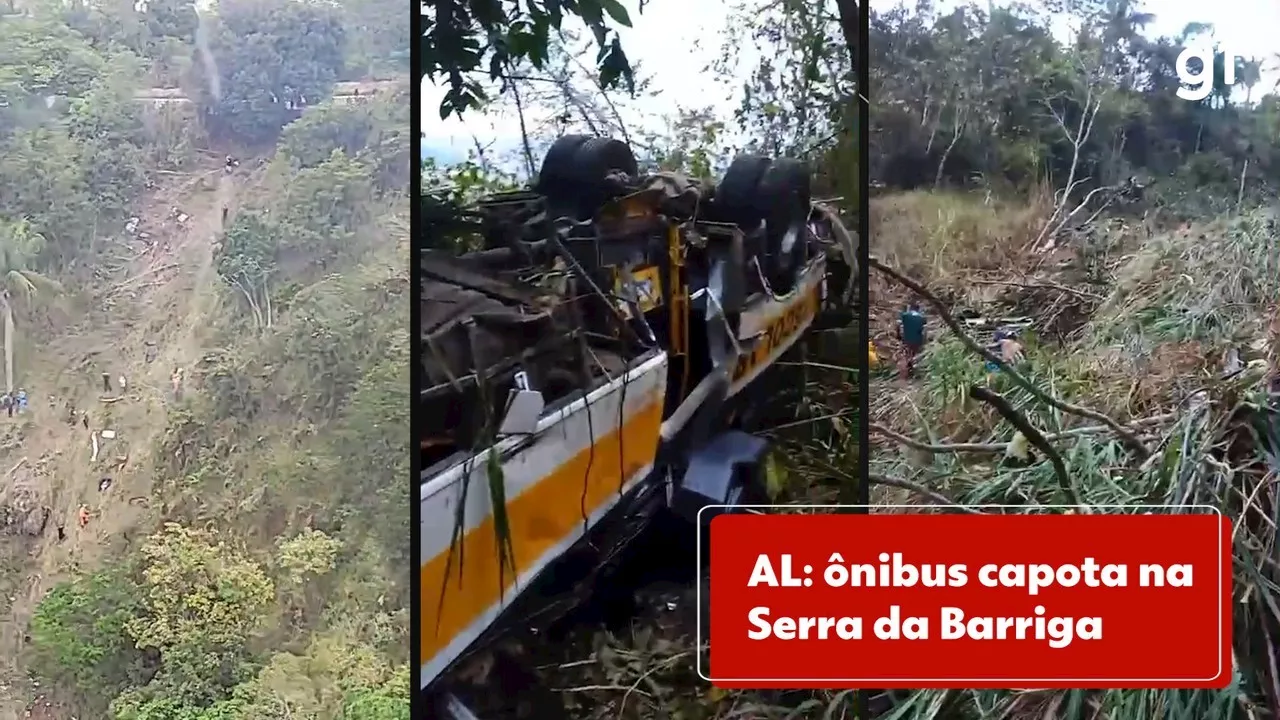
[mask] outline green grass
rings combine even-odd
[[[1220,691],[1131,690],[1127,691],[924,691],[900,694],[901,701],[887,717],[893,720],[930,720],[934,718],[1079,718],[1115,720],[1213,720],[1266,716],[1267,695],[1279,680],[1273,669],[1274,638],[1280,626],[1280,568],[1273,559],[1280,543],[1280,504],[1271,485],[1280,466],[1280,440],[1275,413],[1267,409],[1258,374],[1227,380],[1217,379],[1218,359],[1228,346],[1241,347],[1247,359],[1267,354],[1267,325],[1280,299],[1280,248],[1268,213],[1258,212],[1215,222],[1192,232],[1155,237],[1110,269],[1111,292],[1073,343],[1056,347],[1027,338],[1026,360],[1017,367],[1033,383],[1060,398],[1103,411],[1122,421],[1132,420],[1126,391],[1139,381],[1165,389],[1146,409],[1169,419],[1143,428],[1144,442],[1155,453],[1146,463],[1135,460],[1111,432],[1099,432],[1054,442],[1086,504],[1208,504],[1219,508],[1234,521],[1235,642],[1233,684]],[[980,361],[951,336],[938,339],[921,360],[921,379],[905,399],[872,398],[879,417],[919,438],[949,437],[952,442],[1007,442],[1015,431],[991,410],[967,397],[969,385],[989,384],[1046,434],[1092,424],[1046,407],[1001,375],[988,377]],[[1051,512],[1037,507],[1063,501],[1051,464],[1045,461],[1026,469],[1001,468],[998,455],[888,452],[873,455],[872,471],[935,488],[962,504],[1007,503],[1024,505],[1028,512]],[[1213,372],[1198,376],[1179,366],[1161,367],[1156,360],[1172,348],[1192,348]],[[1185,403],[1192,391],[1201,389],[1208,403]]]

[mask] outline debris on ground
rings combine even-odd
[[[29,471],[23,473],[9,485],[8,492],[0,501],[0,535],[38,537],[44,533],[51,512],[35,483],[32,475]]]

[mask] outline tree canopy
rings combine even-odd
[[[873,109],[873,177],[891,187],[988,183],[1016,187],[1045,181],[1059,189],[1072,182],[1071,194],[1078,200],[1094,189],[1116,187],[1134,176],[1170,201],[1206,202],[1205,191],[1211,187],[1221,202],[1235,202],[1238,191],[1255,198],[1273,195],[1280,179],[1280,149],[1273,141],[1280,129],[1280,98],[1258,85],[1263,58],[1236,58],[1236,87],[1226,86],[1221,53],[1214,62],[1215,90],[1201,102],[1177,98],[1176,59],[1184,48],[1207,41],[1208,24],[1191,24],[1177,37],[1152,37],[1145,29],[1155,17],[1130,0],[1083,0],[1054,17],[1019,6],[964,5],[941,13],[930,3],[873,14],[870,32]],[[1049,30],[1053,17],[1067,18],[1079,29],[1072,45],[1061,44]]]
[[[425,30],[421,42],[421,60],[416,73],[435,82],[444,81],[449,86],[439,109],[441,118],[478,108],[489,96],[484,79],[498,81],[507,76],[513,66],[524,63],[540,70],[548,60],[553,34],[561,30],[567,17],[580,19],[591,32],[597,47],[594,61],[602,87],[611,88],[620,83],[633,87],[633,73],[614,26],[630,27],[631,18],[626,6],[618,0],[546,0],[524,3],[513,0],[447,0],[424,5]]]

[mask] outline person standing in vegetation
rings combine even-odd
[[[922,350],[926,340],[926,327],[925,318],[917,302],[912,301],[899,316],[898,336],[902,343],[903,351],[899,369],[900,378],[905,380],[913,376],[916,357]]]

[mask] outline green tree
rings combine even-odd
[[[274,595],[273,583],[260,566],[211,534],[168,522],[161,531],[148,538],[141,550],[143,560],[141,601],[144,612],[126,625],[139,648],[157,650],[161,655],[160,672],[151,684],[164,691],[164,696],[191,705],[203,706],[220,699],[225,689],[238,681],[249,640],[266,620]]]
[[[288,0],[236,0],[221,4],[211,51],[217,59],[218,95],[214,95],[214,86],[204,74],[209,71],[202,62],[195,65],[199,102],[214,130],[232,135],[242,142],[260,144],[276,140],[282,128],[308,106],[326,100],[343,68],[345,35],[341,15],[336,7]]]
[[[433,81],[447,81],[448,89],[439,109],[442,118],[477,107],[487,97],[480,75],[483,67],[492,81],[502,79],[512,65],[524,61],[540,69],[546,61],[550,34],[560,29],[566,16],[576,16],[583,21],[596,39],[598,51],[595,61],[602,87],[608,88],[622,82],[630,86],[633,77],[631,66],[613,26],[631,27],[630,15],[620,0],[543,0],[526,4],[511,0],[447,1],[425,4],[426,29],[422,39],[423,73]]]
[[[45,96],[76,97],[84,93],[105,68],[104,60],[79,33],[54,19],[20,16],[4,18],[0,23],[0,86],[14,85],[29,95],[43,100]]]
[[[43,248],[45,240],[24,217],[16,221],[0,222],[0,275],[3,279],[0,289],[0,312],[3,312],[4,336],[5,379],[7,391],[12,393],[15,387],[14,358],[17,342],[16,326],[14,321],[15,304],[20,301],[30,303],[36,299],[41,290],[48,292],[57,292],[60,288],[56,282],[30,269],[31,263]]]
[[[0,216],[27,219],[30,230],[44,239],[27,247],[29,255],[24,258],[29,268],[38,260],[50,266],[61,265],[86,248],[97,224],[98,212],[87,189],[80,161],[80,147],[57,125],[18,130],[0,149],[0,176],[5,182],[5,191],[0,194]]]
[[[145,188],[147,177],[149,135],[143,121],[141,105],[133,99],[143,73],[141,59],[129,52],[119,52],[111,56],[110,71],[95,80],[83,96],[72,101],[68,113],[68,132],[78,144],[80,163],[86,189],[94,199],[95,210],[104,217],[117,220],[126,214],[133,202]]]
[[[340,720],[409,720],[410,716],[408,666],[396,670],[392,678],[379,687],[358,690],[349,694],[344,703]]]
[[[133,682],[137,682],[146,664],[145,656],[137,650],[126,630],[127,625],[141,610],[136,586],[128,575],[127,565],[107,568],[84,577],[60,584],[41,600],[32,619],[31,630],[34,667],[41,677],[74,689],[90,707],[103,711],[111,699]]]
[[[280,205],[281,244],[279,250],[281,262],[310,269],[310,276],[315,277],[326,272],[339,258],[358,256],[360,245],[355,242],[358,231],[372,219],[370,202],[375,195],[368,168],[340,150],[334,150],[325,162],[293,174]]]
[[[273,323],[270,281],[276,270],[276,254],[280,241],[280,229],[263,213],[250,209],[238,214],[226,232],[216,256],[217,269],[223,279],[237,291],[248,307],[256,329],[270,328]]]
[[[336,150],[369,166],[375,184],[382,193],[403,193],[408,186],[410,162],[409,123],[409,100],[406,87],[404,92],[387,93],[369,101],[350,104],[327,103],[307,109],[299,119],[286,126],[281,137],[280,150],[295,168],[311,168],[327,161]]]
[[[275,559],[278,570],[278,586],[284,605],[290,613],[293,624],[300,627],[306,625],[318,612],[328,594],[325,587],[318,585],[319,581],[333,571],[343,545],[342,541],[314,528],[306,528],[293,537],[279,541],[277,554]]]
[[[344,26],[348,28],[348,35],[345,79],[356,80],[380,77],[395,77],[407,74],[410,64],[410,48],[413,43],[410,23],[406,21],[404,4],[393,0],[351,0],[342,4]]]

